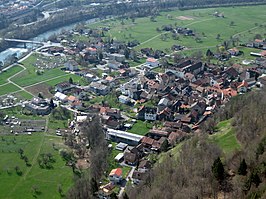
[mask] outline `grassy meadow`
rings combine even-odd
[[[239,43],[253,40],[255,34],[260,34],[264,36],[262,33],[266,31],[265,14],[265,10],[266,6],[247,6],[243,7],[237,7],[215,8],[191,10],[180,11],[176,10],[168,12],[161,12],[159,17],[158,15],[153,23],[149,17],[137,18],[133,21],[130,19],[112,19],[102,22],[90,25],[87,26],[92,27],[102,27],[106,26],[110,27],[110,31],[105,35],[111,37],[117,40],[130,41],[135,39],[142,43],[134,49],[140,50],[141,48],[150,47],[163,50],[168,49],[174,44],[178,44],[183,45],[189,49],[186,50],[204,50],[210,48],[216,49],[216,46],[224,41],[229,39],[232,37],[239,37]],[[178,40],[174,40],[171,35],[171,33],[159,32],[155,28],[160,28],[164,25],[168,25],[170,24],[189,28],[195,31],[197,37],[199,37],[202,41],[196,41],[194,37],[184,36],[180,35]],[[218,18],[211,15],[217,11],[224,14],[225,18]],[[161,34],[166,34],[168,35],[167,39],[164,42],[161,38]],[[189,18],[192,20],[180,20],[179,16],[184,16]],[[217,39],[217,34],[221,35],[219,39]]]
[[[22,195],[25,198],[62,198],[57,190],[60,185],[65,193],[72,184],[72,179],[73,175],[70,167],[65,166],[65,163],[59,154],[60,149],[65,148],[62,142],[62,138],[60,137],[46,135],[45,133],[35,133],[31,135],[7,136],[1,136],[0,141],[0,174],[1,178],[0,185],[0,198],[21,198]],[[38,159],[43,153],[51,153],[55,161],[52,165],[53,168],[49,169],[39,168]],[[25,155],[28,159],[30,165],[26,166],[25,161],[20,156],[18,152],[19,149],[23,149]],[[55,143],[55,149],[51,146]],[[16,167],[20,172],[16,172]],[[34,189],[38,190],[35,193]]]
[[[216,127],[217,132],[214,134],[210,136],[211,141],[217,144],[223,151],[225,154],[232,152],[241,148],[241,146],[236,137],[235,131],[234,130],[231,124],[231,120],[227,120],[220,122]]]

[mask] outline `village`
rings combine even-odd
[[[40,77],[44,71],[53,68],[59,68],[67,74],[71,74],[80,78],[79,82],[73,78],[56,84],[52,89],[48,97],[40,90],[40,94],[28,101],[22,102],[9,95],[6,99],[1,102],[1,107],[16,105],[21,105],[28,114],[47,116],[56,108],[61,107],[73,112],[73,120],[68,121],[68,129],[57,129],[53,134],[66,138],[72,135],[73,142],[83,145],[87,144],[82,138],[81,126],[84,121],[92,118],[96,115],[100,116],[106,139],[109,143],[108,148],[113,155],[112,161],[116,167],[112,169],[105,181],[100,183],[98,194],[100,198],[107,198],[113,193],[122,194],[127,183],[139,184],[151,168],[154,162],[152,155],[168,151],[179,143],[195,134],[200,133],[200,125],[233,97],[258,89],[266,85],[266,55],[265,50],[266,40],[256,40],[252,43],[246,44],[247,48],[261,49],[261,53],[249,53],[255,57],[255,61],[245,66],[236,63],[229,65],[225,61],[242,54],[236,47],[222,50],[218,52],[212,52],[208,50],[206,54],[207,59],[196,57],[178,57],[173,54],[181,51],[186,47],[178,45],[172,45],[173,52],[169,53],[151,48],[142,48],[139,52],[133,49],[139,44],[138,40],[126,43],[108,38],[103,38],[110,28],[106,27],[98,29],[86,29],[80,28],[54,37],[52,41],[61,44],[57,46],[40,48],[35,53],[39,58],[34,64]],[[29,135],[33,132],[45,131],[45,120],[37,120],[33,123],[15,118],[5,117],[4,122],[6,131],[17,135],[25,133]],[[191,30],[180,27],[174,31],[191,36],[195,35]],[[78,38],[88,38],[84,42],[76,40]],[[84,157],[81,161],[85,159],[84,168],[89,160]]]

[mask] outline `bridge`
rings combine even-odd
[[[46,45],[47,43],[48,42],[43,42],[30,40],[16,39],[1,38],[0,39],[1,40],[3,40],[9,42],[22,43],[24,44],[24,48],[28,47],[26,45],[27,43],[30,44],[42,45]]]
[[[22,43],[26,43],[37,44],[44,45],[45,42],[35,41],[29,40],[15,39],[5,39],[7,38],[3,39],[8,42],[13,42]]]

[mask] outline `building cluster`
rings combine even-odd
[[[18,16],[26,13],[29,12],[30,8],[34,6],[36,4],[36,0],[26,0],[22,1],[10,0],[4,0],[0,6],[0,14],[4,14],[3,15],[12,17],[14,16]]]

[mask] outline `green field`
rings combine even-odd
[[[36,72],[37,68],[34,65],[38,58],[38,55],[34,54],[27,59],[22,62],[22,63],[26,68],[26,70],[16,76],[16,77],[10,79],[13,81],[13,82],[21,86],[28,86],[36,83],[54,78],[65,74],[63,71],[58,68],[46,70],[41,74],[39,76]]]
[[[30,136],[29,135],[9,136],[2,136],[0,140],[0,174],[1,178],[0,185],[0,198],[21,198],[22,195],[25,198],[61,198],[58,192],[58,186],[61,185],[65,193],[72,184],[72,172],[70,168],[66,166],[59,154],[59,150],[53,149],[52,145],[54,142],[57,149],[64,148],[64,146],[60,137],[46,135],[43,133],[36,133]],[[37,158],[44,153],[51,153],[56,161],[52,163],[53,169],[43,169],[38,165]],[[24,155],[28,157],[29,162],[32,166],[26,166],[25,162],[20,157],[18,151],[21,147],[24,151]],[[20,175],[14,170],[17,165],[22,173],[22,175]],[[32,187],[37,187],[39,193],[35,194]]]
[[[153,124],[148,122],[145,122],[138,120],[133,126],[132,128],[127,131],[135,134],[143,135],[147,134],[150,129],[152,128]]]
[[[237,140],[235,132],[232,126],[231,125],[231,120],[226,120],[219,123],[218,122],[217,129],[217,133],[214,133],[216,134],[210,136],[211,141],[212,141],[218,145],[223,151],[225,153],[229,153],[241,148],[241,146]]]
[[[136,39],[142,44],[135,48],[137,49],[151,47],[155,49],[163,49],[161,50],[169,49],[174,44],[178,44],[186,46],[190,50],[196,49],[203,50],[210,48],[216,49],[216,45],[221,44],[224,40],[228,40],[232,37],[239,37],[239,43],[253,40],[255,34],[259,33],[263,36],[266,31],[265,24],[265,12],[266,6],[255,6],[235,7],[202,9],[181,11],[177,10],[169,12],[163,12],[155,18],[156,22],[151,22],[150,17],[141,18],[137,18],[133,23],[131,19],[117,20],[119,19],[108,20],[97,24],[87,25],[90,27],[98,27],[109,26],[111,29],[106,35],[118,40],[129,41]],[[201,39],[201,42],[196,42],[195,37],[191,37],[179,35],[179,39],[175,40],[172,38],[171,33],[167,33],[170,36],[164,42],[161,38],[161,34],[165,33],[156,31],[156,28],[161,28],[162,25],[168,25],[170,24],[189,28],[195,31],[197,36]],[[224,14],[225,18],[217,18],[211,15],[216,11],[218,11]],[[192,18],[192,20],[181,20],[177,18],[181,16]],[[216,38],[219,33],[221,38],[218,41]]]
[[[0,85],[5,83],[8,81],[6,81],[8,78],[22,70],[22,67],[20,66],[13,66],[13,67],[9,69],[6,71],[1,72],[0,75]]]
[[[9,84],[1,85],[0,86],[0,95],[3,95],[8,94],[13,92],[21,90],[20,89],[20,88],[11,83],[7,83]]]

